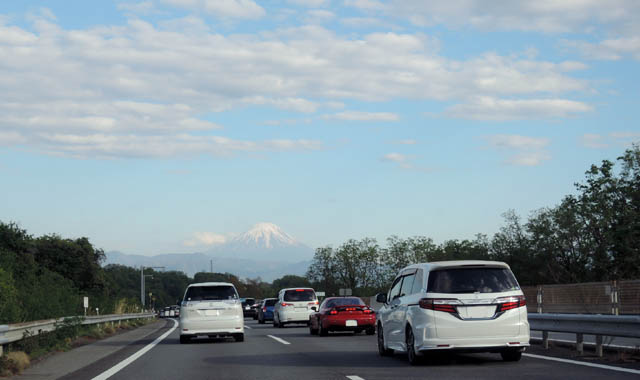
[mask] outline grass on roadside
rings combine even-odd
[[[57,325],[55,331],[34,335],[25,334],[25,338],[6,347],[7,354],[0,356],[0,377],[7,377],[21,373],[32,362],[52,352],[63,352],[75,347],[108,337],[119,331],[133,329],[154,321],[153,319],[139,319],[123,321],[118,324],[107,323],[100,325],[81,325],[82,319],[78,318],[69,318]]]

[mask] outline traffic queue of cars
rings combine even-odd
[[[484,261],[447,261],[411,265],[399,271],[388,292],[376,295],[376,301],[383,306],[376,312],[357,297],[328,297],[320,304],[313,288],[288,288],[280,290],[277,298],[268,298],[257,302],[252,298],[240,298],[233,284],[218,282],[192,284],[188,286],[181,304],[180,323],[180,343],[186,343],[196,336],[221,337],[231,336],[237,341],[244,341],[244,317],[254,317],[261,324],[272,319],[274,327],[282,328],[287,324],[302,324],[308,327],[311,335],[325,336],[332,331],[365,332],[368,336],[377,333],[378,355],[387,356],[397,351],[406,353],[410,364],[416,364],[433,352],[489,352],[500,353],[504,361],[518,361],[529,343],[530,334],[525,297],[508,265],[502,262]]]

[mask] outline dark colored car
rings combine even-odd
[[[325,299],[320,306],[320,310],[309,316],[310,320],[309,328],[312,335],[326,336],[331,331],[352,331],[355,333],[365,331],[367,335],[373,335],[375,331],[376,316],[374,311],[370,308],[358,297],[331,297]]]
[[[255,299],[253,298],[240,298],[243,311],[243,316],[246,317],[253,317],[254,312],[255,314],[255,309],[251,309],[253,308],[251,306],[255,304]]]
[[[258,319],[258,312],[260,307],[261,309],[262,301],[264,300],[259,299],[255,301],[255,302],[252,306],[251,304],[251,308],[254,311],[252,319],[256,320]]]
[[[267,298],[262,302],[258,311],[258,321],[260,324],[264,324],[266,320],[273,320],[273,314],[275,303],[279,300],[276,298]]]

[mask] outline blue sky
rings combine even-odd
[[[525,218],[537,208],[553,206],[570,193],[591,164],[614,159],[640,137],[637,115],[640,99],[640,5],[636,0],[507,1],[453,0],[440,1],[312,0],[162,0],[132,1],[27,0],[0,3],[0,221],[18,223],[34,235],[57,233],[65,237],[88,236],[97,248],[144,254],[204,251],[263,221],[272,222],[311,247],[340,244],[350,238],[376,237],[382,244],[389,235],[432,237],[437,243],[449,239],[471,239],[477,233],[492,235],[502,226],[501,214],[512,208]]]

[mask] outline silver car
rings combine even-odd
[[[199,336],[218,337],[231,336],[240,343],[244,340],[244,323],[243,312],[236,288],[230,283],[216,282],[190,284],[187,288],[181,305],[180,320],[180,343],[188,343],[190,339]]]
[[[312,288],[287,288],[279,291],[278,300],[274,307],[274,315],[273,323],[274,327],[284,327],[285,324],[294,323],[300,323],[309,324],[309,316],[318,310],[318,301],[315,292]]]

